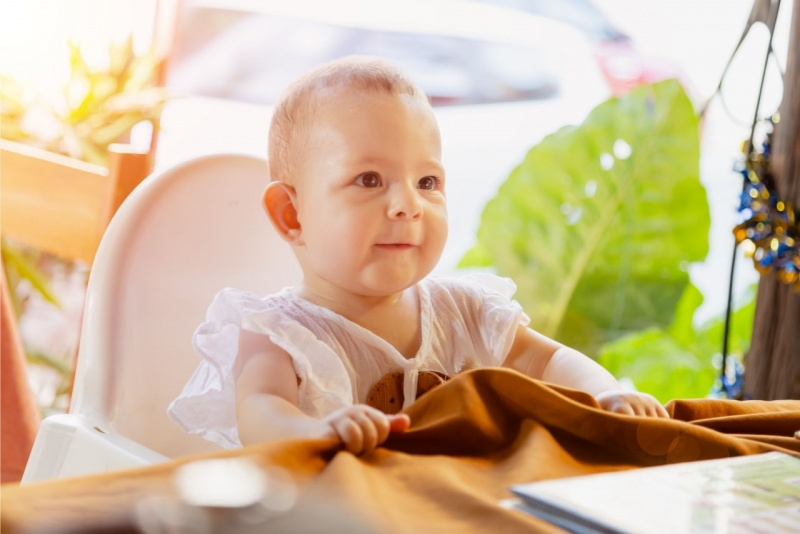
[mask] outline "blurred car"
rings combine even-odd
[[[157,167],[207,153],[231,151],[265,155],[270,108],[287,83],[317,64],[349,54],[379,55],[394,61],[422,86],[433,102],[442,133],[444,162],[448,175],[448,201],[451,223],[450,238],[437,271],[450,272],[474,242],[482,209],[511,171],[543,136],[565,125],[579,123],[594,106],[616,91],[597,59],[596,37],[567,23],[514,7],[464,0],[405,0],[401,3],[384,0],[313,1],[243,0],[219,1],[195,0],[183,3],[168,78],[168,88],[184,96],[169,103],[163,113]],[[610,40],[622,39],[621,35],[608,30]]]
[[[476,2],[453,0],[390,2],[386,1],[368,2],[356,0],[329,2],[298,1],[291,4],[267,0],[253,1],[211,2],[197,1],[185,3],[170,69],[169,84],[178,91],[255,103],[272,104],[288,83],[315,65],[346,55],[361,54],[382,56],[399,64],[420,84],[435,105],[476,104],[505,101],[546,99],[556,95],[563,87],[558,73],[563,59],[575,62],[581,55],[573,50],[585,43],[568,26],[533,14]],[[207,74],[213,66],[213,77]]]
[[[489,4],[511,8],[565,23],[578,30],[588,37],[593,44],[595,57],[613,95],[621,95],[640,85],[652,83],[669,78],[679,78],[686,87],[687,81],[680,69],[672,63],[641,52],[630,37],[614,26],[607,16],[589,0],[560,0],[556,2],[549,0],[478,0]]]

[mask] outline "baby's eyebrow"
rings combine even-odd
[[[440,174],[444,175],[445,171],[444,167],[440,161],[436,160],[432,160],[427,164],[431,167],[436,169]]]

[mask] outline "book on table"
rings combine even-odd
[[[576,533],[584,534],[605,533],[667,534],[684,533],[762,533],[767,534],[800,533],[800,458],[778,452],[677,464],[522,484],[510,488],[518,498],[505,504],[531,514]]]

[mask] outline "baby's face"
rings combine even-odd
[[[398,96],[368,93],[350,94],[338,89],[334,105],[318,105],[294,177],[302,245],[295,249],[304,271],[305,283],[323,289],[326,285],[364,296],[387,296],[411,286],[431,272],[441,254],[447,237],[447,220],[440,138],[437,124],[430,109],[406,95]]]

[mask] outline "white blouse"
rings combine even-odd
[[[418,283],[421,317],[421,346],[413,358],[407,359],[385,340],[361,326],[332,311],[303,299],[291,287],[264,297],[227,287],[218,293],[207,312],[206,319],[196,330],[192,344],[202,360],[181,393],[169,406],[168,414],[185,432],[197,434],[225,448],[240,447],[235,410],[235,383],[240,371],[236,363],[240,329],[264,334],[291,357],[299,382],[299,408],[310,416],[321,417],[345,406],[364,402],[371,388],[388,373],[403,373],[404,409],[416,399],[418,372],[433,371],[452,376],[465,369],[501,365],[510,349],[518,325],[527,325],[530,321],[517,302],[510,300],[517,287],[510,279],[484,274],[459,277],[429,277]]]

